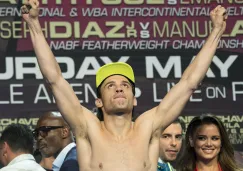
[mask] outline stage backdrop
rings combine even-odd
[[[95,109],[94,99],[96,98],[95,81],[95,74],[98,68],[106,63],[120,61],[129,63],[134,69],[136,77],[136,94],[138,101],[138,107],[134,110],[137,116],[147,110],[159,104],[168,91],[177,83],[185,69],[197,54],[203,45],[212,28],[209,15],[210,11],[219,4],[223,4],[227,9],[228,15],[227,28],[220,42],[212,63],[203,82],[191,97],[182,113],[181,118],[187,125],[194,116],[206,113],[211,113],[220,117],[228,130],[231,141],[237,151],[243,151],[243,74],[243,0],[219,0],[215,1],[197,0],[105,0],[98,1],[86,0],[41,0],[40,5],[40,20],[43,31],[61,67],[64,76],[72,86],[82,104],[91,110]],[[20,10],[23,1],[13,0],[0,0],[0,133],[9,123],[20,123],[29,125],[33,129],[42,112],[57,110],[54,99],[48,89],[39,70],[31,42],[28,27],[21,17]]]

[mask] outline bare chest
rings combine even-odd
[[[112,171],[110,170],[123,171],[150,171],[151,167],[151,162],[149,158],[148,145],[147,143],[143,142],[138,138],[137,137],[131,138],[121,141],[115,141],[110,138],[104,137],[106,138],[101,138],[101,141],[93,143],[92,148],[92,153],[93,155],[91,164],[93,169],[95,170]]]

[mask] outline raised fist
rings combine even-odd
[[[39,11],[38,7],[39,9],[39,1],[37,0],[26,0],[22,3],[24,4],[21,8],[22,15],[25,20],[28,21],[31,19],[35,19],[38,18]]]
[[[213,24],[213,28],[220,29],[222,33],[223,31],[224,33],[225,27],[226,29],[226,24],[227,14],[226,9],[220,5],[218,5],[215,9],[211,11],[210,16]]]

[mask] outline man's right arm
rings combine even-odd
[[[43,34],[38,18],[38,12],[39,2],[36,0],[29,0],[28,2],[24,2],[25,5],[22,8],[23,17],[29,26],[31,38],[33,44],[34,50],[36,54],[40,69],[44,77],[50,86],[51,89],[56,101],[59,110],[68,123],[72,128],[75,134],[75,128],[80,127],[87,133],[86,127],[86,120],[89,115],[89,113],[92,114],[89,110],[81,106],[79,101],[73,90],[67,81],[63,77],[59,66]]]

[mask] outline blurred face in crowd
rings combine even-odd
[[[163,161],[168,162],[173,161],[176,159],[179,152],[181,148],[182,142],[182,128],[180,124],[178,123],[173,123],[167,127],[162,133],[160,139],[160,157]]]
[[[62,149],[63,140],[62,136],[63,130],[64,128],[63,123],[59,118],[53,117],[44,117],[40,119],[37,124],[35,136],[34,136],[37,142],[37,147],[41,153],[44,157],[56,156]]]
[[[192,147],[194,147],[197,158],[197,160],[205,161],[218,160],[218,155],[220,151],[221,147],[221,136],[218,127],[214,124],[203,124],[197,128],[194,134],[192,140],[190,137],[190,143]]]

